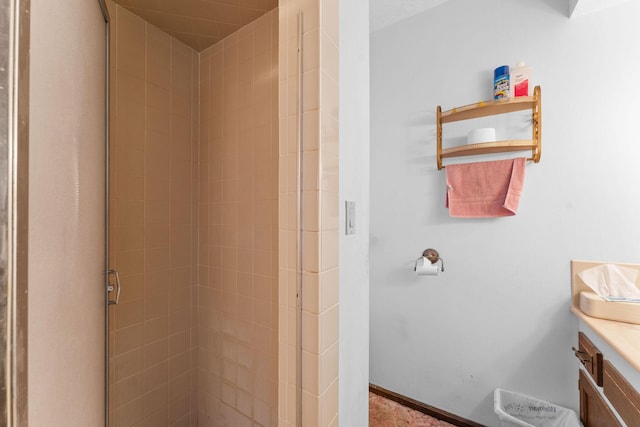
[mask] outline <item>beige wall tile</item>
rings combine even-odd
[[[302,392],[302,421],[303,425],[314,425],[321,426],[319,417],[320,409],[320,397],[305,390]],[[293,406],[293,414],[286,414],[288,415],[287,419],[295,420],[295,394],[293,397],[293,401],[289,400],[289,407]]]
[[[302,198],[302,207],[305,214],[302,220],[302,229],[306,231],[320,231],[320,192],[315,189],[315,188],[303,191]]]
[[[143,401],[141,397],[128,402],[125,404],[114,409],[112,418],[114,425],[119,426],[127,425],[134,426],[142,421],[143,417]]]
[[[303,271],[316,273],[320,272],[320,233],[316,232],[310,232],[302,231],[303,259],[302,265]],[[296,246],[292,247],[296,249]]]
[[[152,25],[146,25],[146,49],[147,73],[146,77],[149,82],[166,89],[169,89],[170,85],[171,40],[170,36]]]
[[[339,267],[338,266],[338,230],[333,230],[321,231],[321,271],[325,271]],[[337,205],[337,200],[335,202]]]
[[[302,59],[303,71],[307,71],[319,68],[320,66],[320,32],[319,28],[315,28],[304,33],[303,38],[303,57]]]
[[[117,34],[116,45],[117,66],[119,70],[124,70],[131,74],[140,78],[145,78],[145,24],[143,20],[122,8],[118,6],[116,16],[117,29],[115,33]]]
[[[339,221],[338,214],[339,216],[338,194],[337,190],[321,191],[321,202],[320,210],[322,229],[325,230],[334,230],[338,228]]]
[[[336,425],[338,416],[338,379],[336,377],[329,387],[320,398],[320,416],[319,425],[328,426]]]
[[[145,393],[143,397],[143,411],[145,419],[145,425],[152,426],[151,421],[156,421],[155,426],[166,424],[168,415],[167,411],[168,395],[168,386],[165,382],[160,386]]]
[[[254,80],[275,68],[277,11],[257,21],[254,28],[245,29],[202,54],[200,65],[193,62],[194,54],[178,43],[119,8],[116,25],[122,20],[122,31],[117,32],[119,40],[136,39],[117,55],[119,91],[114,107],[118,110],[117,137],[122,180],[127,189],[130,176],[144,176],[145,184],[129,194],[129,200],[143,200],[140,193],[144,190],[144,204],[117,203],[116,214],[122,225],[138,226],[144,230],[114,244],[124,249],[139,249],[143,238],[144,256],[140,268],[124,265],[129,274],[147,274],[150,301],[168,302],[169,311],[177,314],[164,315],[164,309],[143,325],[145,348],[143,363],[168,363],[183,382],[175,385],[176,394],[158,387],[145,395],[145,426],[160,420],[189,420],[189,398],[183,387],[191,381],[187,374],[197,361],[208,373],[201,382],[208,395],[197,412],[211,415],[212,409],[220,407],[210,397],[235,405],[236,412],[226,413],[230,421],[245,419],[251,414],[260,423],[275,421],[276,356],[276,326],[272,320],[277,312],[278,241],[278,172],[278,151],[274,137],[278,136],[277,93],[273,82],[270,88]],[[223,384],[215,377],[223,373],[223,358],[211,365],[205,356],[193,359],[187,352],[179,356],[175,352],[192,340],[189,308],[192,301],[215,312],[225,312],[228,318],[217,317],[223,328],[211,329],[202,327],[212,319],[198,318],[197,341],[204,346],[213,342],[220,353],[232,357],[227,367],[235,366],[236,385]],[[310,48],[316,44],[319,11],[314,1],[304,1],[306,41]],[[222,331],[234,331],[244,337],[249,324],[261,329],[254,348],[214,338]],[[265,361],[268,375],[259,381],[248,365],[254,357],[248,349],[258,348],[275,353]],[[175,283],[195,283],[198,274],[201,280],[197,300],[182,291],[163,292]],[[304,85],[319,94],[320,74],[307,75]],[[118,415],[128,411],[137,421],[138,400],[123,406]],[[194,103],[192,91],[195,72],[200,78],[199,105]],[[193,226],[201,226],[199,237],[199,258],[194,252]],[[318,114],[313,110],[308,133],[315,134],[319,126]],[[201,157],[199,173],[194,172],[194,144],[198,144]],[[315,233],[315,239],[316,271],[320,266],[320,234]],[[219,290],[218,299],[202,296],[206,285]],[[295,413],[295,407],[290,401],[294,394],[288,393],[288,412]],[[317,109],[319,98],[311,99],[306,108]],[[289,213],[283,217],[295,228],[295,216]],[[249,378],[253,378],[254,397],[249,394]],[[116,338],[122,349],[131,341]],[[310,139],[312,149],[319,147],[319,139]],[[194,142],[192,129],[197,129],[200,141]],[[315,55],[304,61],[313,68]],[[253,254],[253,263],[239,262]],[[172,114],[167,118],[167,95]],[[253,285],[253,298],[248,295],[249,283]],[[197,261],[204,264],[199,268],[189,267]],[[170,76],[166,71],[166,61],[170,61]],[[198,183],[199,191],[192,189],[194,181]],[[290,195],[285,206],[293,206]],[[185,267],[188,274],[176,273]],[[291,89],[286,96],[296,96]],[[314,196],[316,206],[322,202]],[[320,225],[313,223],[314,232]]]
[[[168,337],[169,333],[169,316],[164,316],[145,321],[144,326],[144,340],[145,344],[151,343]]]
[[[191,301],[189,295],[191,264],[195,261],[192,250],[193,206],[194,191],[192,183],[194,155],[192,148],[197,141],[192,134],[194,112],[191,92],[194,69],[198,65],[193,60],[195,54],[185,46],[116,5],[117,11],[113,20],[117,71],[114,75],[117,89],[113,102],[112,123],[115,140],[112,144],[115,177],[112,198],[115,205],[114,218],[119,227],[111,236],[117,266],[123,279],[122,303],[114,309],[117,329],[114,336],[115,353],[120,364],[128,360],[127,370],[119,369],[120,374],[142,379],[145,395],[128,395],[125,390],[115,389],[112,397],[121,404],[113,413],[116,423],[125,417],[149,425],[168,425],[170,412],[175,419],[190,419],[190,393],[181,393],[179,397],[169,393],[169,375],[191,372],[189,320],[191,316]]]
[[[207,83],[200,87],[200,99],[206,99],[206,114],[201,110],[201,136],[207,134],[207,141],[201,139],[201,154],[207,152],[206,172],[207,192],[200,191],[200,212],[206,212],[207,220],[201,231],[207,233],[200,250],[208,251],[208,256],[198,258],[207,264],[207,284],[220,291],[208,298],[206,293],[199,293],[199,306],[203,310],[222,313],[217,324],[208,316],[199,316],[199,339],[201,343],[212,342],[221,356],[213,363],[200,359],[198,364],[211,374],[201,383],[204,388],[211,388],[220,374],[226,381],[220,385],[217,400],[204,399],[198,410],[213,418],[223,402],[235,409],[222,415],[229,423],[254,417],[254,403],[261,392],[271,397],[261,399],[270,405],[268,420],[276,419],[275,394],[277,368],[256,364],[257,351],[276,353],[276,335],[270,332],[273,308],[271,294],[277,292],[273,260],[278,238],[272,231],[277,224],[277,198],[275,194],[277,171],[277,164],[271,160],[272,127],[277,127],[276,116],[269,112],[273,107],[267,91],[261,89],[258,80],[270,75],[264,71],[274,67],[272,54],[258,59],[254,34],[258,31],[263,38],[259,43],[269,52],[276,48],[271,36],[272,20],[278,18],[274,13],[259,20],[216,45],[202,55],[201,70],[208,73]],[[254,299],[256,283],[273,289],[260,289],[259,295],[269,295],[267,300]],[[259,366],[268,377],[257,373]],[[265,346],[264,340],[272,339],[273,343]],[[263,103],[257,104],[256,92]],[[204,328],[206,323],[214,329]]]
[[[338,350],[339,348],[337,341],[329,347],[321,356],[321,365],[319,368],[319,379],[320,377],[319,388],[320,392],[324,392],[330,390],[330,387],[334,381],[338,378],[339,364]],[[336,396],[332,396],[330,399],[337,398],[337,393]],[[337,414],[337,409],[335,413]]]
[[[124,303],[136,300],[140,300],[144,295],[144,274],[143,273],[130,275],[125,276],[121,275],[121,283],[123,287],[126,286],[127,292],[122,292],[120,299],[121,302]],[[114,305],[112,309],[115,314],[118,311]]]
[[[119,382],[142,371],[143,355],[143,348],[138,348],[134,350],[123,354],[113,359],[113,364],[111,367],[114,373],[113,382]]]
[[[145,344],[143,350],[143,360],[144,366],[153,366],[168,360],[168,338],[162,338],[162,339],[149,343]]]
[[[136,325],[121,329],[116,331],[114,346],[114,355],[117,356],[134,350],[142,346],[143,342],[143,328],[142,324]]]
[[[304,153],[305,180],[302,184],[307,193],[303,199],[305,216],[302,221],[303,233],[303,268],[306,281],[303,320],[303,349],[309,352],[307,362],[312,355],[317,358],[322,380],[303,384],[303,422],[324,427],[337,423],[337,275],[338,227],[337,190],[338,98],[337,73],[337,0],[322,1],[308,0],[296,3],[294,9],[288,0],[279,2],[280,17],[280,51],[279,60],[280,76],[279,107],[280,125],[287,124],[286,132],[280,132],[280,159],[287,167],[281,168],[279,177],[281,258],[280,266],[280,290],[288,293],[289,297],[280,296],[280,343],[295,343],[295,293],[295,254],[297,250],[295,231],[296,207],[295,195],[297,179],[297,148],[296,121],[298,72],[296,51],[298,26],[297,11],[301,8],[303,12],[303,91],[304,126],[302,130],[304,149],[318,154]],[[295,394],[291,391],[295,384],[295,376],[289,373],[296,360],[282,353],[291,346],[280,346],[280,370],[279,397],[287,401],[280,404],[279,417],[280,425],[293,425],[295,421]],[[308,365],[307,369],[317,372],[317,367]]]

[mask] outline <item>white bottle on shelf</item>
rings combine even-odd
[[[511,91],[511,97],[529,96],[529,84],[531,73],[531,67],[526,65],[524,61],[521,61],[516,64],[516,67],[511,68],[510,73],[510,78],[512,90]]]

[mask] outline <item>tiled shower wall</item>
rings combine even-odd
[[[109,3],[112,19],[112,137],[111,264],[120,271],[124,287],[120,306],[111,307],[111,373],[112,397],[110,409],[112,425],[196,425],[215,425],[222,422],[240,426],[255,422],[265,425],[295,425],[296,407],[302,403],[304,425],[337,426],[338,396],[338,71],[337,0],[280,0],[278,9],[202,53],[200,62],[196,53],[125,10]],[[295,335],[296,179],[297,12],[304,11],[304,172],[304,283],[303,402],[295,400]]]
[[[295,426],[297,406],[302,405],[302,425],[325,427],[338,425],[338,164],[338,0],[280,0],[279,72],[280,90],[279,118],[280,122],[280,147],[279,214],[280,218],[279,305],[280,314],[279,355],[279,421],[281,426]],[[303,273],[302,320],[302,402],[298,401],[296,391],[296,256],[298,251],[297,236],[297,166],[298,76],[302,72],[302,164],[303,170],[302,191],[302,269]],[[302,70],[298,69],[298,14],[302,12]]]
[[[112,266],[120,271],[123,287],[120,305],[111,307],[111,396],[110,407],[111,425],[195,425],[197,415],[200,426],[257,422],[264,426],[277,424],[277,172],[278,168],[277,83],[277,11],[271,12],[199,55],[124,9],[110,4],[112,15],[112,51],[111,244]]]
[[[199,251],[198,338],[198,420],[200,426],[275,426],[277,422],[277,393],[278,285],[277,281],[278,241],[278,44],[278,12],[274,10],[201,53],[200,72],[200,134],[199,217],[200,236]]]
[[[198,54],[194,51],[121,7],[109,2],[111,21],[111,145],[110,247],[111,266],[120,272],[122,291],[119,305],[110,306],[110,426],[195,426],[194,398],[197,390],[194,382],[196,346],[195,321],[196,261],[197,175],[197,158]]]

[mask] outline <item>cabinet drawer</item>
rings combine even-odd
[[[603,377],[604,383],[603,389],[605,395],[625,422],[630,426],[640,426],[640,395],[608,360],[604,360],[604,373]]]
[[[580,411],[580,420],[585,427],[622,427],[613,412],[587,376],[583,370],[579,370]]]
[[[584,366],[591,376],[596,384],[596,385],[601,386],[603,385],[603,358],[602,354],[585,335],[585,334],[579,331],[579,345],[577,351],[574,347],[574,352],[576,356]]]

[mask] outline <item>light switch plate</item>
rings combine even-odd
[[[355,212],[356,206],[354,201],[345,201],[345,235],[352,235],[356,233],[355,224],[355,216],[356,216]]]

